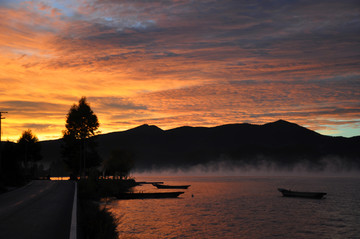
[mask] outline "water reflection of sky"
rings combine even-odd
[[[358,184],[360,179],[333,179],[329,178],[320,180],[287,178],[245,178],[227,179],[223,177],[217,178],[188,178],[179,181],[179,178],[162,179],[169,184],[191,184],[190,188],[178,199],[131,200],[113,201],[110,206],[112,212],[121,217],[119,228],[121,237],[148,238],[265,238],[270,237],[287,238],[291,233],[294,238],[320,238],[338,236],[348,237],[360,234],[360,229],[357,228],[356,223],[360,218],[360,207],[356,203],[360,198],[360,188],[352,186]],[[310,190],[320,190],[328,192],[328,199],[318,200],[283,198],[276,189],[280,186],[306,188]],[[138,190],[147,191],[159,191],[151,185],[146,185]],[[352,194],[348,194],[344,197],[343,191],[349,188],[353,188]],[[151,179],[155,181],[159,179]]]

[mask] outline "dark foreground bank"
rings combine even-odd
[[[89,178],[85,180],[79,180],[78,184],[79,200],[79,205],[78,212],[79,216],[78,225],[78,238],[83,239],[118,239],[118,234],[117,227],[120,220],[107,210],[106,206],[100,204],[100,198],[112,197],[121,193],[128,192],[130,188],[138,184],[133,180],[102,180],[93,178]]]

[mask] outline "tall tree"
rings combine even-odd
[[[87,168],[98,166],[100,163],[100,158],[96,150],[96,143],[93,136],[94,136],[98,133],[97,129],[99,128],[99,122],[97,117],[87,102],[86,97],[82,97],[78,104],[74,104],[70,109],[67,115],[66,124],[66,128],[63,132],[63,140],[62,153],[65,162],[74,175],[84,174]]]
[[[29,163],[31,169],[34,170],[36,166],[36,162],[41,160],[42,159],[41,150],[41,146],[38,139],[32,132],[29,128],[28,130],[23,132],[17,143],[19,150],[19,154],[20,158],[23,163],[25,170],[26,174],[32,174],[28,171],[29,167]]]

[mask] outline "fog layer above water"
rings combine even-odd
[[[322,160],[320,165],[316,165],[304,163],[298,164],[290,167],[281,167],[273,163],[264,160],[256,165],[245,165],[236,161],[230,160],[213,161],[205,164],[200,164],[189,167],[180,167],[158,168],[154,167],[146,170],[136,170],[133,172],[133,176],[157,176],[161,175],[168,176],[312,176],[335,177],[360,177],[360,170],[356,167],[352,167],[351,165],[347,165],[340,159],[333,158],[331,159],[326,159]]]

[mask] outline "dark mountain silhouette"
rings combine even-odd
[[[281,120],[263,125],[241,124],[232,124],[213,127],[192,127],[186,126],[168,130],[164,130],[152,125],[143,125],[126,131],[110,133],[96,136],[99,144],[98,150],[103,159],[107,158],[112,150],[122,150],[131,152],[134,156],[137,171],[156,169],[179,168],[185,169],[195,165],[206,164],[212,162],[226,161],[238,166],[250,166],[271,165],[279,168],[290,169],[297,165],[301,164],[312,170],[322,170],[330,163],[339,169],[347,169],[360,168],[360,157],[359,153],[360,143],[360,136],[349,138],[325,136],[293,123]],[[43,151],[43,158],[50,162],[60,161],[60,140],[41,142]]]

